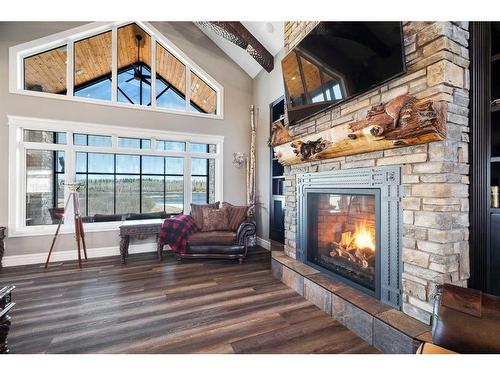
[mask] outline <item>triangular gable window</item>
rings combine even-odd
[[[37,95],[123,106],[136,106],[154,110],[210,116],[222,117],[222,87],[150,25],[144,22],[104,25],[100,23],[95,23],[36,41],[10,48],[11,81],[10,92]]]

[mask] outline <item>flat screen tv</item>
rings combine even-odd
[[[402,26],[402,22],[321,22],[291,51],[281,60],[286,93],[288,118],[290,126],[317,113],[369,90],[399,75],[403,74],[406,70]]]

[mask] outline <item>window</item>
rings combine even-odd
[[[215,201],[213,194],[214,187],[215,163],[213,163],[213,159],[192,158],[191,167],[192,203],[202,204],[211,203]]]
[[[76,180],[82,184],[80,202],[82,214],[88,216],[99,214],[118,215],[133,213],[167,212],[169,214],[178,214],[183,212],[184,206],[183,188],[184,170],[184,158],[172,157],[76,152]]]
[[[24,58],[24,89],[30,91],[36,91],[62,95],[66,95],[67,89],[67,82],[66,78],[67,70],[67,46],[65,45],[54,49]]]
[[[57,208],[64,208],[64,179],[65,156],[63,151],[58,151],[27,149],[26,154],[26,226],[58,223],[57,214]]]
[[[64,132],[43,131],[37,130],[25,129],[23,137],[25,142],[46,143],[62,144],[66,144],[66,133]]]
[[[195,73],[191,72],[191,94],[190,107],[191,111],[212,114],[216,114],[217,98],[216,91],[200,78]]]
[[[151,37],[136,24],[131,24],[118,29],[118,88],[117,96],[119,102],[127,103],[144,106],[151,106]]]
[[[150,149],[151,147],[151,139],[132,138],[118,137],[118,147],[128,148],[143,149]]]
[[[68,192],[64,188],[65,183],[79,182],[80,211],[87,226],[94,229],[114,227],[133,214],[144,214],[158,212],[173,214],[188,212],[190,203],[207,203],[222,199],[221,190],[222,146],[223,138],[218,136],[186,135],[183,141],[178,133],[170,136],[168,132],[152,131],[150,137],[145,138],[143,129],[124,129],[122,134],[112,126],[106,136],[106,126],[100,125],[67,123],[50,120],[50,126],[44,121],[9,116],[11,146],[16,145],[18,151],[11,154],[17,156],[10,160],[13,169],[20,174],[10,181],[9,194],[15,204],[9,210],[9,221],[13,235],[53,233],[52,225],[58,224],[63,214]],[[63,227],[71,232],[71,221],[65,221]],[[64,127],[68,131],[58,132],[56,127]],[[85,129],[89,133],[81,133],[79,129]]]
[[[43,45],[35,41],[12,47],[10,54],[17,57],[10,63],[10,92],[34,95],[56,95],[60,98],[82,101],[91,100],[95,103],[119,106],[134,106],[138,108],[189,114],[222,117],[222,94],[223,88],[148,23],[144,22],[128,23],[115,22],[105,26],[100,23],[92,24],[44,38]],[[53,43],[46,41],[53,38]]]
[[[95,36],[78,41],[74,43],[74,95],[78,97],[90,98],[110,101],[112,97],[112,33],[110,31]]]
[[[212,144],[194,143],[189,143],[189,151],[193,152],[212,153],[216,153],[216,145]]]
[[[185,142],[168,141],[160,140],[159,140],[155,143],[157,143],[157,148],[158,150],[171,151],[184,151],[186,150],[186,146]]]
[[[92,135],[75,133],[74,136],[74,141],[73,141],[75,145],[85,146],[104,147],[111,147],[112,143],[112,137],[110,136]]]
[[[179,110],[185,110],[186,106],[185,93],[186,80],[185,82],[186,72],[186,67],[176,58],[169,52],[159,44],[157,42],[156,55],[156,65],[157,69],[156,74],[156,103],[158,107]]]

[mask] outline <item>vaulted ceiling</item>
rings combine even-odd
[[[74,43],[75,64],[74,71],[74,82],[75,88],[111,74],[111,32],[106,32]],[[66,89],[66,75],[67,53],[66,48],[57,48],[25,59],[25,86],[40,85],[43,91],[53,93],[64,93]],[[118,70],[131,66],[138,61],[151,68],[151,41],[149,35],[134,23],[118,29],[117,39],[118,49]],[[186,74],[185,66],[162,46],[156,44],[157,74],[175,88],[179,92],[185,96]],[[191,73],[191,101],[206,112],[211,113],[215,112],[217,96],[216,92],[195,74]],[[136,35],[141,35],[141,41],[137,41]]]

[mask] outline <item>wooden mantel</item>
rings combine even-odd
[[[274,147],[274,151],[280,163],[284,165],[291,165],[309,161],[326,159],[369,152],[432,142],[445,139],[446,133],[446,102],[434,102],[430,100],[420,101],[411,96],[404,95],[372,107],[368,112],[366,119],[339,125],[316,134],[305,136]],[[283,139],[282,135],[272,139]]]

